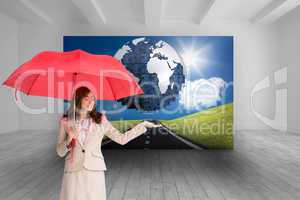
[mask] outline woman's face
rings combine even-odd
[[[92,92],[88,92],[90,93],[86,96],[82,98],[81,104],[81,108],[86,110],[91,111],[93,109],[95,102],[95,97]]]

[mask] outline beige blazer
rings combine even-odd
[[[71,172],[80,170],[84,167],[89,170],[107,170],[104,158],[101,149],[101,145],[104,134],[114,141],[122,145],[139,136],[147,131],[146,126],[142,123],[140,123],[124,133],[120,133],[120,131],[114,127],[106,117],[104,113],[103,115],[102,122],[99,124],[93,122],[88,133],[84,143],[82,146],[78,141],[73,151],[73,159],[71,163],[71,152],[66,146],[68,136],[66,130],[67,118],[60,118],[58,137],[57,138],[56,153],[61,157],[65,157],[65,162],[64,173]]]

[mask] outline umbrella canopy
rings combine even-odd
[[[72,95],[75,89],[79,86],[86,86],[90,88],[95,95],[97,100],[117,100],[126,97],[145,93],[144,92],[136,81],[134,76],[128,71],[124,65],[113,57],[108,55],[98,55],[89,53],[79,49],[67,52],[47,51],[41,52],[15,70],[2,84],[11,87],[28,95],[50,97],[70,100],[74,97]]]

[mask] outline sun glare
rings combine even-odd
[[[211,47],[209,45],[201,46],[195,46],[195,44],[193,41],[192,45],[186,46],[188,45],[184,44],[180,41],[180,44],[182,51],[180,54],[185,66],[189,69],[198,70],[199,72],[201,68],[205,66],[209,63],[209,56]]]
[[[183,61],[186,66],[196,66],[197,64],[197,52],[187,51],[182,54]]]

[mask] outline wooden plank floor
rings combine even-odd
[[[209,200],[259,200],[300,200],[300,135],[289,133],[282,133],[274,131],[240,131],[235,134],[235,150],[204,150],[200,151],[192,150],[102,150],[107,164],[106,179],[107,195],[109,200],[158,200],[162,199],[171,200]],[[0,135],[0,200],[57,200],[59,192],[63,170],[64,160],[56,155],[55,149],[56,133],[47,131],[25,131]]]

